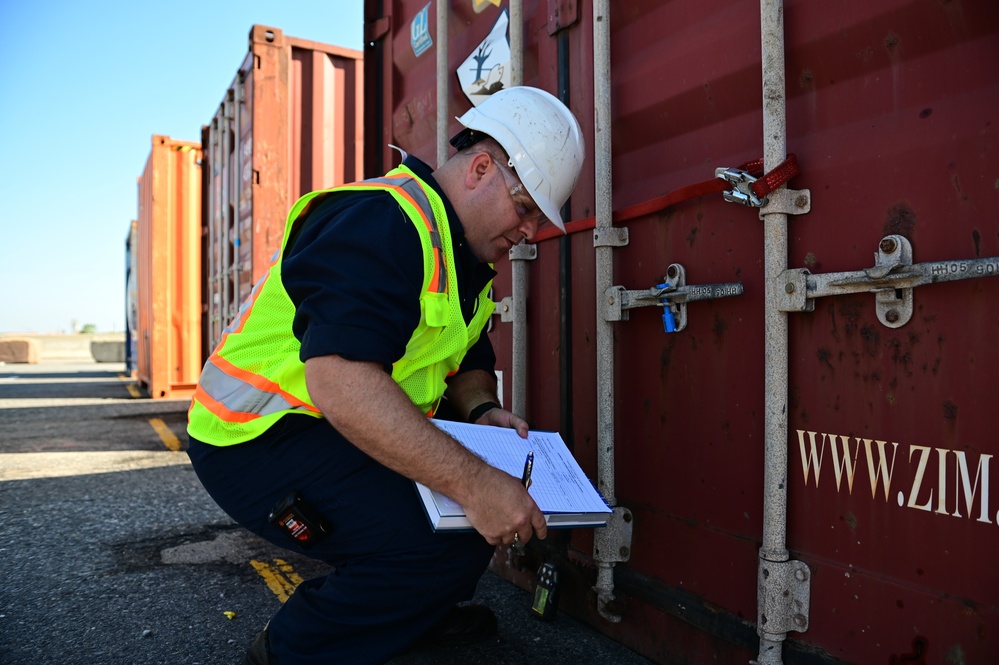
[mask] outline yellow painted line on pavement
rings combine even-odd
[[[182,448],[181,442],[179,440],[162,420],[158,418],[151,418],[147,420],[160,437],[166,447],[170,450],[176,452],[180,452]]]
[[[273,564],[251,559],[250,564],[264,580],[269,589],[275,594],[281,603],[285,603],[297,587],[303,580],[286,561],[279,559],[274,559]]]
[[[141,398],[142,396],[141,392],[138,388],[134,383],[127,383],[125,387],[129,393],[132,398]],[[124,382],[128,382],[132,381],[133,377],[129,375],[119,374],[118,378]]]

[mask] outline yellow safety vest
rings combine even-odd
[[[293,225],[317,196],[346,191],[383,191],[392,195],[419,231],[424,256],[424,278],[420,301],[421,318],[406,347],[403,357],[393,364],[392,377],[415,404],[431,417],[446,389],[445,379],[456,371],[465,354],[477,340],[496,305],[488,298],[489,283],[479,294],[475,316],[466,326],[461,311],[450,235],[444,205],[438,194],[406,167],[401,166],[385,176],[306,195],[296,202],[289,214],[281,250],[273,264],[255,286],[203,368],[189,413],[188,433],[199,441],[220,446],[238,444],[259,436],[288,412],[323,417],[310,396],[305,379],[305,364],[299,359],[300,343],[291,330],[295,308],[281,281],[282,260]]]

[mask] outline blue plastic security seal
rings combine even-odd
[[[665,296],[662,296],[660,299],[663,304],[663,313],[662,318],[663,320],[664,332],[668,333],[672,333],[676,331],[676,327],[675,318],[671,310],[670,305]],[[657,285],[657,289],[666,289],[670,288],[670,284],[668,282]]]

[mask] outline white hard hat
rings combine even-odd
[[[585,146],[579,123],[569,109],[550,93],[533,87],[518,86],[498,91],[457,119],[467,129],[486,134],[494,139],[510,157],[509,166],[513,167],[526,189],[545,216],[565,233],[560,210],[577,184],[585,155]],[[452,142],[456,147],[460,145],[455,137]]]

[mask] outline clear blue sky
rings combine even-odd
[[[199,142],[201,126],[210,122],[247,51],[247,34],[254,23],[280,28],[287,35],[359,50],[363,49],[363,0],[175,0],[155,3],[96,0],[91,2],[35,0],[0,2],[0,200],[0,332],[71,332],[72,325],[94,324],[99,331],[124,331],[125,242],[131,220],[137,217],[137,180],[145,166],[154,133]]]

